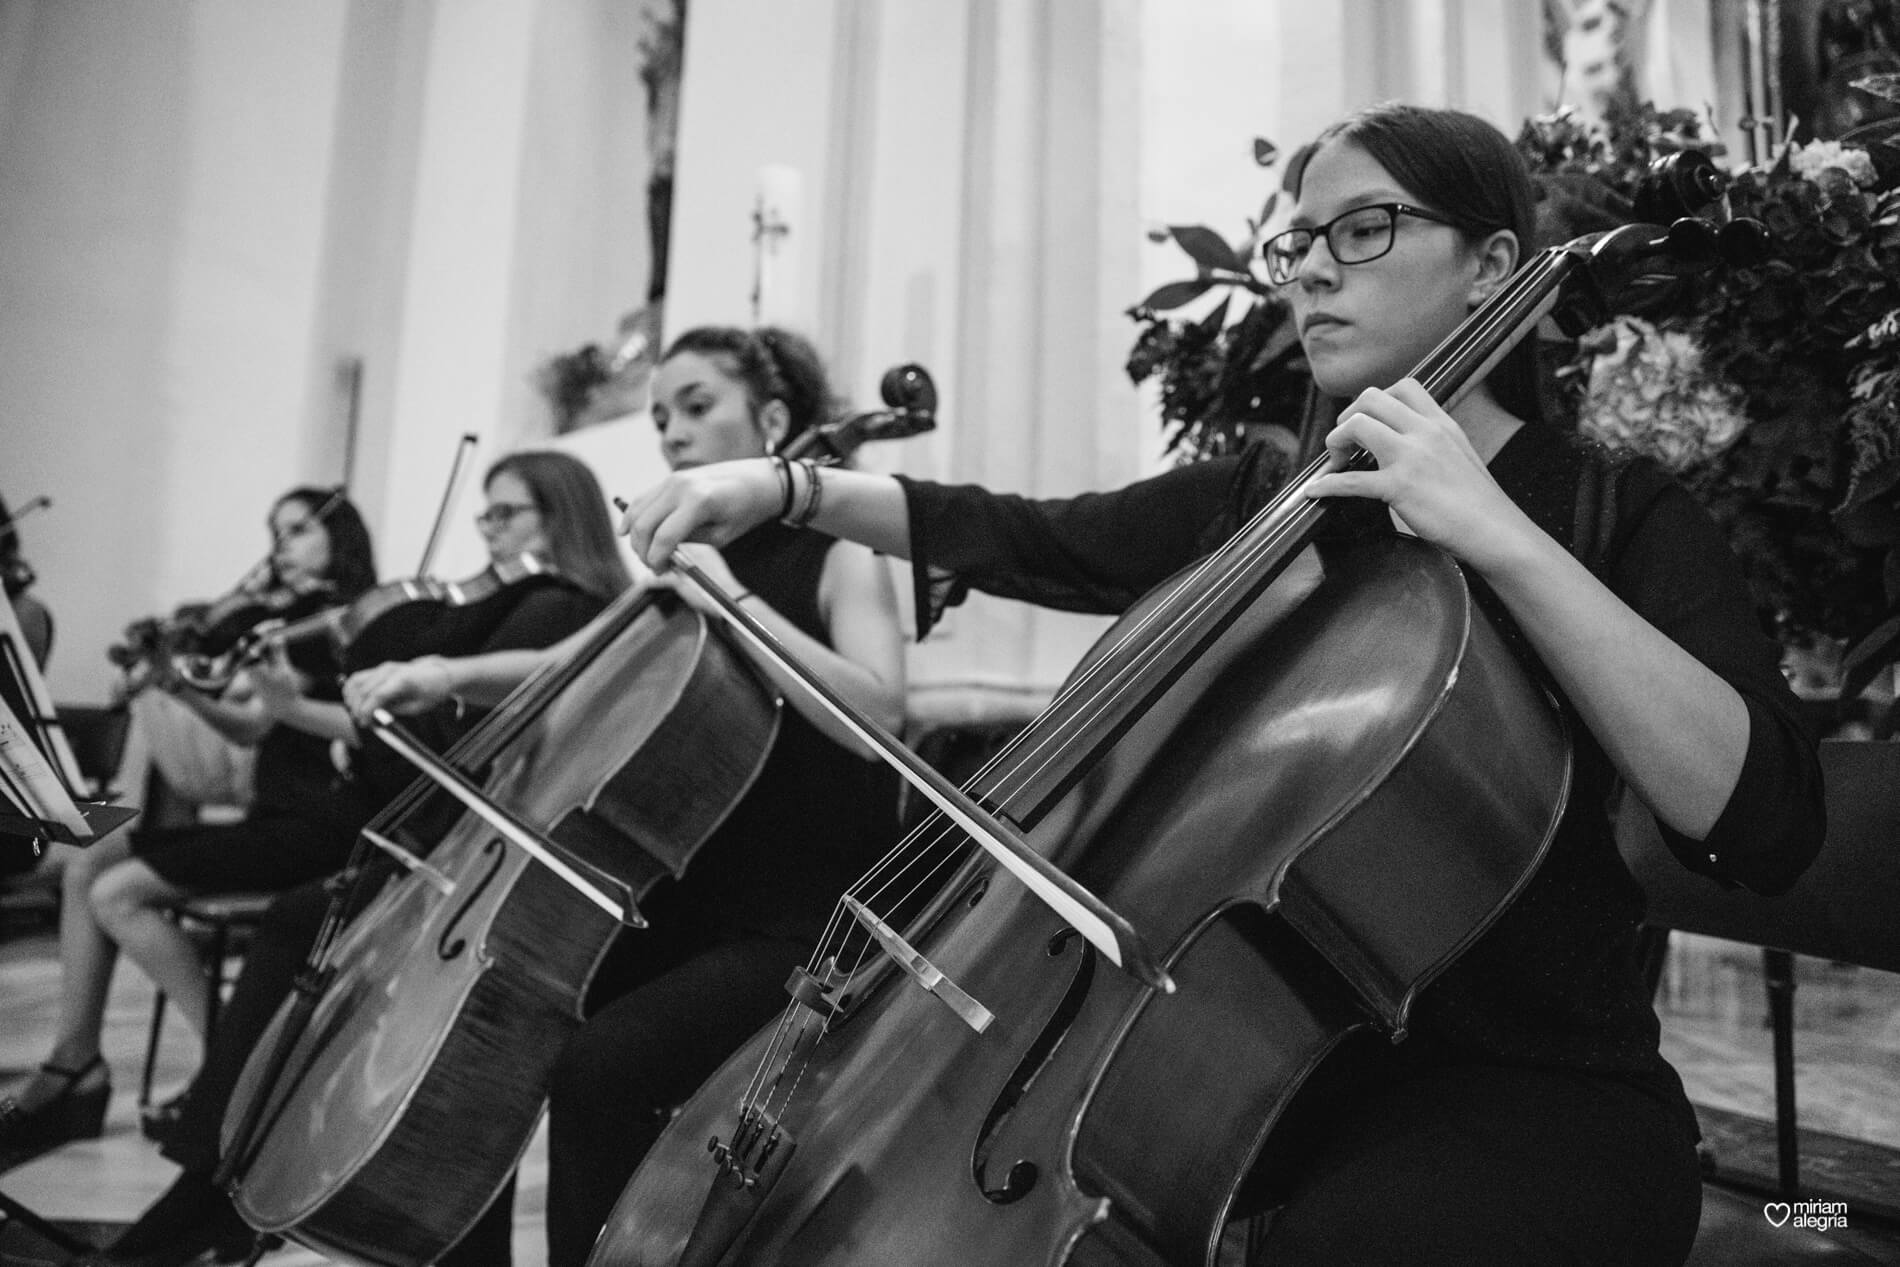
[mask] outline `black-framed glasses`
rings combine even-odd
[[[281,548],[291,541],[313,532],[322,523],[315,516],[305,518],[271,531],[272,546],[274,550]]]
[[[1382,257],[1393,248],[1398,218],[1402,215],[1441,224],[1453,224],[1447,217],[1406,204],[1393,202],[1356,207],[1322,225],[1287,230],[1261,243],[1260,251],[1270,281],[1278,286],[1293,282],[1314,241],[1324,235],[1332,258],[1341,266],[1367,263]]]
[[[492,504],[475,516],[475,521],[479,529],[498,531],[506,530],[518,515],[539,510],[538,506],[526,503],[512,503],[498,502]]]

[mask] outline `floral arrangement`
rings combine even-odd
[[[1553,414],[1611,445],[1651,455],[1674,472],[1727,530],[1764,617],[1787,642],[1845,644],[1843,691],[1854,694],[1880,669],[1900,659],[1900,121],[1866,126],[1840,140],[1785,145],[1768,163],[1729,173],[1726,213],[1761,220],[1772,239],[1764,259],[1714,271],[1560,349],[1546,387]],[[1158,378],[1168,451],[1185,461],[1232,450],[1260,420],[1302,418],[1309,385],[1285,305],[1245,263],[1274,206],[1271,199],[1238,246],[1197,225],[1168,231],[1196,265],[1195,278],[1161,287],[1129,312],[1140,328],[1127,368],[1134,382]],[[1541,187],[1539,247],[1636,220],[1653,161],[1689,149],[1720,155],[1694,114],[1641,105],[1614,110],[1595,126],[1564,110],[1528,121],[1517,141]],[[1192,322],[1167,315],[1217,288],[1229,291],[1217,309]],[[1856,86],[1900,103],[1896,76],[1875,76]]]
[[[1653,324],[1622,317],[1580,340],[1566,372],[1582,379],[1577,425],[1607,443],[1650,454],[1674,470],[1726,529],[1762,611],[1787,642],[1845,642],[1843,691],[1853,694],[1880,668],[1900,658],[1900,148],[1890,123],[1842,139],[1784,146],[1770,162],[1733,173],[1725,195],[1729,215],[1762,221],[1771,241],[1762,260],[1716,271],[1688,286]],[[1652,161],[1687,148],[1714,152],[1691,115],[1644,107],[1589,130],[1564,113],[1528,122],[1518,144],[1537,174],[1576,199],[1579,177],[1597,182],[1603,196],[1567,204],[1630,221]],[[1870,80],[1861,87],[1900,98],[1893,84]]]

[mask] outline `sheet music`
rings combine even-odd
[[[51,765],[41,753],[31,734],[19,721],[4,701],[0,701],[0,792],[26,816],[62,825],[79,841],[91,840],[94,832]]]
[[[64,731],[59,724],[51,694],[31,655],[11,602],[0,602],[0,701],[9,704],[15,721],[39,747],[41,754],[53,767],[68,791],[85,787],[85,780]]]

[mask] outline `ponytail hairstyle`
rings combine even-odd
[[[755,421],[766,404],[775,399],[784,403],[790,419],[781,446],[810,428],[829,421],[836,404],[824,364],[812,344],[802,336],[778,327],[762,327],[755,331],[725,326],[700,326],[684,332],[672,342],[661,359],[665,361],[681,353],[692,353],[715,359],[722,369],[744,384]]]
[[[631,585],[631,578],[615,540],[604,491],[588,465],[564,452],[542,450],[511,453],[497,460],[484,475],[484,488],[502,473],[513,474],[526,488],[541,516],[553,566],[569,581],[593,596],[610,601]]]
[[[321,524],[327,535],[330,548],[330,559],[324,576],[334,587],[334,596],[346,602],[376,585],[376,568],[370,535],[360,512],[348,498],[340,495],[342,489],[302,486],[289,491],[272,504],[272,514],[285,503],[296,502],[313,518],[322,512]]]
[[[1491,123],[1465,112],[1388,102],[1357,111],[1322,131],[1310,146],[1302,148],[1288,177],[1288,190],[1297,198],[1306,160],[1327,144],[1340,139],[1359,146],[1424,206],[1444,215],[1473,244],[1498,229],[1510,230],[1517,238],[1520,269],[1536,248],[1535,189],[1526,163],[1511,142]],[[1537,340],[1534,334],[1521,340],[1485,379],[1500,406],[1527,423],[1542,420],[1537,362]]]

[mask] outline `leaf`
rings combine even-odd
[[[1889,72],[1867,76],[1851,81],[1851,86],[1891,102],[1900,103],[1900,73]]]
[[[1211,278],[1196,279],[1165,284],[1155,290],[1137,305],[1137,309],[1144,309],[1158,312],[1169,311],[1183,306],[1211,289],[1217,283]]]
[[[1256,136],[1253,140],[1253,154],[1256,164],[1263,167],[1271,166],[1277,159],[1279,151],[1276,145],[1266,138]]]
[[[1208,269],[1220,269],[1237,273],[1247,273],[1247,266],[1219,234],[1204,226],[1177,226],[1170,226],[1170,230],[1176,241],[1197,264]]]

